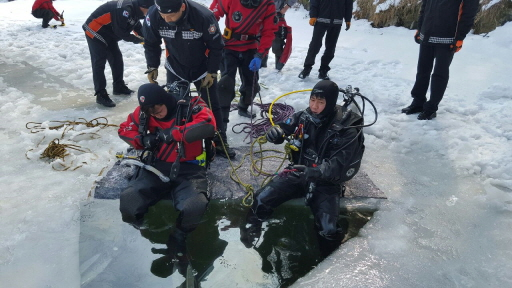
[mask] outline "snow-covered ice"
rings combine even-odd
[[[342,30],[330,73],[331,78],[341,86],[352,85],[375,103],[379,112],[378,123],[365,130],[367,148],[362,167],[389,199],[360,232],[359,236],[350,240],[309,274],[295,284],[300,287],[512,287],[512,281],[512,163],[512,123],[509,118],[512,113],[512,22],[486,35],[467,35],[462,51],[455,55],[451,68],[450,82],[436,119],[431,121],[418,121],[415,116],[401,114],[400,109],[410,104],[410,90],[414,84],[418,47],[413,40],[414,31],[398,27],[373,29],[366,20],[356,20],[349,31]],[[114,164],[116,152],[124,149],[127,145],[118,138],[116,128],[91,128],[81,125],[66,133],[61,142],[79,145],[90,153],[72,152],[64,164],[80,168],[63,172],[53,170],[50,164],[39,159],[39,155],[51,140],[61,137],[63,130],[47,130],[32,134],[25,126],[27,122],[42,123],[43,128],[55,125],[51,120],[74,120],[106,117],[110,123],[119,124],[137,104],[136,96],[112,98],[119,105],[111,110],[95,104],[89,53],[81,26],[92,11],[106,1],[92,0],[61,0],[53,3],[59,11],[65,10],[66,27],[41,30],[40,21],[30,14],[32,0],[1,1],[0,84],[0,150],[4,160],[0,172],[0,278],[4,287],[79,287],[81,282],[78,256],[80,224],[80,202],[86,199],[101,170]],[[281,73],[273,69],[273,54],[269,59],[269,68],[261,69],[261,81],[269,89],[262,89],[263,102],[267,103],[286,92],[312,88],[316,82],[317,63],[310,77],[304,80],[298,78],[312,33],[305,10],[301,8],[287,12],[288,24],[294,28],[293,53]],[[120,42],[125,62],[125,81],[133,89],[146,82],[143,46]],[[283,100],[299,109],[307,107],[307,92],[286,96]],[[232,146],[243,145],[243,136],[229,133]],[[243,120],[232,114],[230,126]],[[106,80],[111,88],[108,67]],[[60,163],[51,163],[58,169]]]

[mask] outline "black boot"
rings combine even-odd
[[[106,90],[101,90],[103,91],[98,92],[95,94],[96,98],[96,103],[100,104],[106,107],[115,107],[116,105],[110,98]]]
[[[214,141],[216,148],[215,154],[220,156],[224,158],[232,159],[236,156],[236,152],[231,148],[230,147],[228,143],[226,134],[224,126],[226,128],[227,124],[228,123],[223,123],[224,127],[223,126],[220,132],[219,130],[219,134],[214,138]],[[227,150],[227,155],[226,153]]]
[[[309,76],[312,69],[311,67],[304,67],[304,69],[302,70],[298,76],[300,79],[304,79]]]
[[[411,105],[402,109],[401,112],[406,114],[407,115],[414,114],[418,113],[423,112],[423,107],[421,106],[415,106],[411,104]]]
[[[116,95],[129,95],[134,92],[133,90],[129,89],[126,85],[124,81],[121,81],[117,83],[114,83],[113,94]]]
[[[256,116],[256,114],[249,112],[247,108],[243,108],[239,106],[238,107],[238,114],[243,117],[250,118],[255,118]]]
[[[435,111],[428,111],[427,110],[420,112],[420,113],[417,118],[419,120],[433,120],[431,119],[436,118],[437,115]]]
[[[320,69],[319,71],[318,78],[324,80],[330,80],[329,76],[328,75],[328,71],[326,70]]]

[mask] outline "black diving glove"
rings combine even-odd
[[[299,177],[303,178],[308,181],[314,181],[321,177],[322,173],[318,167],[308,167],[304,165],[294,165],[289,168],[292,170],[297,170],[293,172]]]
[[[157,138],[161,141],[167,144],[170,144],[174,139],[171,132],[172,132],[172,129],[170,128],[166,129],[157,131]]]
[[[272,126],[267,132],[266,137],[267,141],[268,141],[275,144],[282,144],[284,141],[285,134],[283,130],[283,129],[278,126]]]
[[[155,147],[159,142],[158,135],[154,134],[148,134],[144,136],[143,136],[141,141],[143,145],[146,149],[150,149]]]

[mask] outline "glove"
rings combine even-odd
[[[308,181],[316,180],[321,177],[322,173],[318,167],[308,167],[304,165],[293,165],[289,168],[292,170],[296,170],[294,172],[296,176],[303,178]]]
[[[348,31],[349,30],[351,26],[351,22],[346,22],[346,27],[345,31]]]
[[[261,67],[261,61],[262,61],[261,57],[257,56],[255,56],[252,60],[249,65],[249,69],[254,72],[258,71]]]
[[[170,144],[174,139],[171,132],[172,132],[171,128],[168,129],[160,130],[159,129],[156,133],[158,140],[162,141],[167,144]]]
[[[203,79],[201,84],[201,88],[202,87],[210,88],[213,85],[214,81],[217,77],[217,73],[207,73],[207,75]]]
[[[156,80],[158,76],[158,68],[156,68],[148,67],[148,70],[144,73],[147,74],[147,77],[150,83],[153,83],[158,84],[158,82]]]
[[[417,44],[421,44],[421,42],[419,30],[416,30],[416,32],[414,36],[414,39]]]
[[[462,48],[463,42],[463,40],[456,40],[455,46],[454,44],[450,45],[451,51],[453,51],[455,53],[459,52]]]
[[[310,18],[309,23],[311,26],[314,26],[316,22],[317,18]]]
[[[143,145],[146,149],[150,149],[154,147],[158,144],[159,140],[157,135],[155,134],[148,134],[144,136],[143,136],[141,141]]]
[[[273,126],[267,131],[266,136],[267,141],[268,141],[275,144],[281,144],[284,142],[284,138],[285,134],[283,130],[278,126]]]

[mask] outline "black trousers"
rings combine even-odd
[[[33,11],[32,10],[32,14],[35,18],[42,19],[42,26],[43,28],[47,28],[49,26],[49,22],[53,19],[54,15],[52,11],[45,9],[37,9]]]
[[[448,45],[436,45],[420,44],[416,78],[415,83],[411,91],[411,95],[413,99],[412,106],[423,106],[423,110],[433,112],[438,110],[438,106],[444,95],[449,79],[449,68],[453,59],[454,54]],[[427,102],[426,94],[428,90],[429,84],[430,82],[430,98]]]
[[[217,127],[221,132],[225,133],[225,129],[220,125],[223,121],[223,115],[219,101],[219,98],[217,92],[217,79],[214,79],[214,83],[210,88],[202,87],[201,86],[202,79],[193,83],[197,91],[200,91],[201,97],[207,104],[210,109],[214,115]],[[180,78],[166,69],[166,78],[168,84],[181,80]]]
[[[260,87],[258,83],[259,77],[258,72],[254,72],[249,69],[249,65],[257,51],[253,49],[241,52],[228,49],[224,49],[223,53],[224,69],[221,76],[227,75],[233,79],[236,79],[236,73],[239,72],[242,84],[239,89],[241,96],[238,106],[246,110],[251,104],[256,94],[260,91]],[[233,94],[218,95],[224,99],[220,99],[221,105],[223,108],[230,103],[235,97],[235,92],[233,88]]]
[[[289,174],[282,177],[278,176],[274,178],[266,185],[256,192],[255,200],[252,207],[253,211],[258,218],[263,220],[269,217],[275,208],[287,201],[292,199],[304,197],[308,191],[307,183],[295,176]],[[334,236],[338,233],[337,222],[340,211],[340,194],[341,189],[340,185],[317,185],[310,203],[310,207],[314,217],[316,227],[320,235],[325,238],[337,238]]]
[[[206,170],[204,167],[189,163],[181,163],[180,171],[176,180],[165,183],[160,180],[156,175],[141,168],[135,178],[131,182],[128,188],[121,193],[120,198],[120,209],[123,221],[131,224],[140,225],[144,216],[147,212],[149,207],[154,205],[163,198],[172,200],[175,208],[179,213],[176,223],[176,227],[184,232],[189,232],[195,229],[200,222],[209,202],[208,191],[208,182],[206,176]],[[158,169],[165,175],[169,175],[170,167],[170,163],[164,163],[163,167],[155,166]]]
[[[108,45],[97,39],[92,39],[86,35],[86,37],[90,53],[91,59],[93,78],[95,93],[99,92],[106,89],[105,64],[108,62],[111,69],[114,87],[122,83],[124,84],[123,76],[124,70],[124,63],[122,54],[117,41],[110,41],[106,39]]]
[[[341,25],[331,25],[315,24],[313,34],[305,60],[304,64],[304,68],[311,69],[315,63],[315,59],[320,50],[321,49],[324,35],[325,35],[325,49],[324,53],[321,58],[320,70],[329,71],[330,69],[329,65],[334,57],[336,46],[339,36],[341,29]]]

